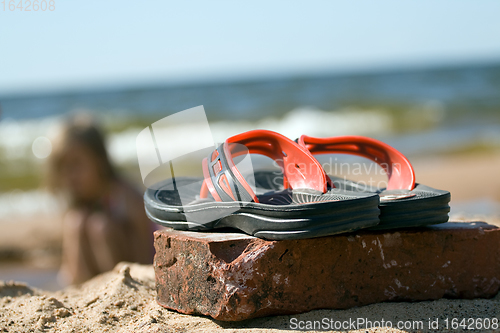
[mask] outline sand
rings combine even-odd
[[[443,300],[411,303],[383,303],[345,310],[318,310],[298,315],[266,317],[235,323],[218,322],[209,318],[182,314],[162,308],[155,302],[154,273],[152,266],[127,263],[120,263],[110,272],[98,276],[78,287],[72,287],[56,292],[47,292],[31,288],[23,284],[12,282],[0,283],[0,332],[196,332],[250,332],[275,332],[290,331],[301,322],[304,326],[309,322],[326,320],[343,321],[357,321],[359,317],[371,321],[391,321],[394,327],[400,321],[409,325],[421,320],[427,332],[429,318],[438,319],[441,327],[438,331],[442,331],[445,318],[500,318],[500,294],[492,299],[460,300],[441,299]],[[415,332],[419,329],[407,329],[403,330],[374,328],[368,329],[352,330],[356,332]]]
[[[394,327],[400,321],[411,325],[413,321],[424,323],[424,331],[428,331],[429,318],[434,320],[438,317],[440,327],[435,332],[443,331],[446,317],[451,325],[452,318],[500,318],[500,294],[493,299],[461,300],[444,300],[410,303],[383,303],[345,310],[318,310],[298,315],[261,318],[238,323],[228,323],[218,322],[205,317],[184,315],[160,307],[155,301],[154,274],[152,267],[121,263],[112,271],[98,276],[78,287],[72,287],[56,292],[39,290],[21,283],[11,282],[0,282],[0,332],[193,332],[247,332],[281,332],[291,330],[294,323],[306,325],[315,321],[329,320],[342,321],[366,318],[371,321],[391,321]],[[476,199],[487,198],[500,203],[500,179],[498,175],[499,155],[481,154],[473,156],[449,156],[445,158],[427,158],[413,161],[418,181],[431,186],[449,190],[452,194],[452,203]],[[60,253],[60,221],[49,218],[0,223],[0,257],[22,255],[23,260],[45,267],[57,267]],[[366,329],[354,330],[354,332],[413,332],[417,329]],[[478,217],[473,218],[500,225],[498,217]]]

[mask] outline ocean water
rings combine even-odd
[[[41,137],[50,139],[58,125],[68,113],[85,111],[95,115],[107,132],[108,146],[111,157],[117,165],[137,168],[136,137],[144,127],[173,113],[200,105],[204,106],[215,142],[221,142],[227,137],[250,129],[263,128],[277,131],[293,139],[303,134],[315,136],[366,135],[381,139],[407,154],[434,154],[478,147],[498,149],[500,145],[500,62],[496,64],[457,67],[401,70],[360,74],[330,74],[300,77],[272,78],[251,81],[219,82],[194,84],[113,88],[36,94],[0,95],[0,192],[9,192],[16,188],[28,190],[37,186],[40,180],[40,169],[45,161],[37,156],[35,140]],[[197,127],[187,122],[169,130],[181,133],[196,133]]]
[[[173,85],[114,89],[33,95],[2,96],[0,90],[0,98],[3,119],[29,119],[60,115],[74,109],[85,109],[97,112],[114,113],[138,117],[155,117],[183,110],[199,105],[204,105],[210,120],[227,120],[231,121],[256,120],[271,116],[280,117],[292,110],[307,106],[322,110],[332,111],[354,106],[363,107],[381,107],[397,109],[404,109],[409,107],[426,108],[443,108],[448,112],[446,121],[473,119],[476,112],[482,115],[499,112],[500,103],[500,62],[495,65],[490,65],[391,71],[378,73],[333,75],[279,78],[237,82],[218,82],[177,86]]]
[[[136,153],[136,137],[144,127],[171,114],[200,105],[204,106],[215,142],[221,142],[231,135],[257,128],[275,130],[293,139],[303,134],[315,136],[365,135],[381,139],[410,156],[417,154],[438,154],[471,149],[500,149],[500,61],[496,64],[455,67],[389,71],[360,74],[329,74],[299,77],[268,78],[263,80],[114,88],[34,94],[3,95],[0,90],[0,224],[17,223],[17,218],[61,211],[60,203],[45,191],[39,189],[45,160],[37,153],[36,139],[50,138],[67,115],[76,112],[87,112],[93,114],[107,132],[107,144],[111,158],[118,166],[129,170],[129,175],[140,179]],[[56,268],[38,269],[16,263],[0,267],[0,280],[19,280],[44,289],[55,290],[61,287],[56,282]],[[499,216],[500,212],[497,202],[487,198],[479,198],[475,201],[452,203],[452,216],[473,215]],[[170,129],[174,133],[196,133],[197,127],[186,123]]]

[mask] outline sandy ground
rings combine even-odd
[[[451,156],[441,158],[437,157],[433,158],[429,157],[417,159],[411,161],[415,171],[416,177],[416,181],[436,188],[449,190],[452,194],[452,203],[484,198],[488,198],[494,201],[500,206],[500,154],[484,153]]]
[[[0,220],[0,261],[17,261],[21,260],[25,262],[41,268],[48,267],[52,267],[59,264],[59,259],[61,251],[62,235],[62,221],[59,213],[55,215],[39,215],[35,217],[23,216],[14,216],[5,220]]]
[[[299,315],[262,318],[239,323],[222,323],[204,317],[183,315],[162,308],[155,302],[154,274],[151,266],[128,265],[129,269],[120,264],[113,271],[99,276],[76,288],[72,287],[56,292],[41,291],[19,283],[9,282],[0,282],[0,332],[102,332],[107,331],[130,332],[178,332],[254,331],[275,332],[293,329],[292,322],[307,324],[307,321],[320,321],[324,318],[341,321],[366,317],[370,321],[390,320],[395,326],[399,321],[422,321],[427,332],[429,319],[439,319],[440,328],[434,331],[443,331],[445,318],[500,318],[500,294],[492,300],[443,300],[413,303],[384,303],[346,310],[319,310]],[[412,160],[417,176],[417,181],[436,188],[447,189],[452,193],[452,205],[473,200],[487,200],[494,209],[500,207],[500,155],[480,154],[463,156],[449,156],[445,158],[423,158]],[[0,270],[2,270],[1,262],[7,260],[19,260],[37,267],[57,268],[60,252],[61,227],[59,219],[43,216],[36,219],[1,221],[0,226]],[[463,216],[500,225],[498,216],[478,216]],[[394,329],[367,329],[363,327],[357,332],[399,332]],[[408,332],[419,331],[413,329],[399,330]]]
[[[217,332],[221,331],[236,332],[256,331],[261,332],[271,332],[292,331],[296,324],[327,320],[344,321],[363,319],[367,321],[390,321],[394,327],[400,322],[407,325],[418,325],[421,321],[424,326],[424,331],[428,331],[429,319],[438,320],[440,327],[436,332],[443,331],[445,319],[460,318],[500,318],[500,294],[492,299],[460,300],[444,300],[413,303],[383,303],[345,310],[318,310],[298,315],[260,318],[237,323],[227,323],[215,321],[206,317],[185,315],[162,308],[155,302],[154,275],[152,266],[142,266],[134,264],[121,263],[112,271],[96,277],[79,287],[68,288],[62,291],[52,293],[34,289],[22,284],[12,283],[0,283],[0,332],[194,332]],[[418,332],[420,327],[400,330],[376,328],[366,330],[364,324],[356,332]]]

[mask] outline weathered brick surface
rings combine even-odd
[[[230,233],[205,233],[177,231],[166,229],[155,232],[155,266],[158,301],[164,307],[188,314],[201,314],[225,321],[235,321],[275,314],[293,314],[321,308],[340,309],[386,301],[408,301],[429,300],[443,298],[467,298],[490,297],[498,293],[500,288],[500,228],[481,222],[449,223],[433,227],[385,232],[364,231],[352,234],[291,241],[268,241],[240,234]]]

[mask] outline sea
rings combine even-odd
[[[107,144],[111,158],[118,165],[137,171],[136,139],[141,130],[156,121],[180,111],[203,105],[214,141],[221,142],[229,136],[248,130],[260,128],[274,130],[294,139],[303,134],[321,137],[341,135],[366,135],[382,140],[409,156],[446,154],[477,149],[500,149],[500,60],[496,63],[345,73],[318,73],[309,75],[273,77],[257,79],[174,84],[170,83],[150,85],[113,87],[34,93],[0,94],[0,217],[13,202],[22,202],[16,196],[21,191],[25,202],[32,202],[40,183],[40,169],[45,160],[36,150],[41,138],[50,138],[57,127],[68,115],[83,113],[93,114],[107,133]],[[198,128],[182,123],[176,131],[196,133]],[[43,207],[52,207],[50,199],[37,199]]]
[[[110,156],[114,163],[137,178],[139,173],[136,150],[136,138],[143,129],[155,122],[178,112],[203,105],[214,141],[221,142],[229,136],[245,131],[258,128],[274,130],[294,139],[303,134],[321,137],[341,135],[365,135],[379,139],[393,146],[408,156],[434,156],[478,150],[500,150],[500,60],[496,63],[345,73],[324,73],[298,76],[264,77],[260,79],[221,81],[175,84],[171,83],[135,86],[100,87],[39,93],[0,94],[0,223],[15,223],[16,218],[52,213],[60,208],[56,199],[40,189],[46,156],[50,151],[50,141],[58,126],[69,116],[81,113],[91,114],[101,124],[107,135],[107,144]],[[0,278],[25,281],[37,287],[54,290],[61,287],[56,284],[57,267],[36,270],[20,263],[1,267]],[[496,202],[480,199],[451,208],[471,214],[480,213],[500,216],[500,208]],[[170,130],[196,135],[198,128],[187,123]]]

